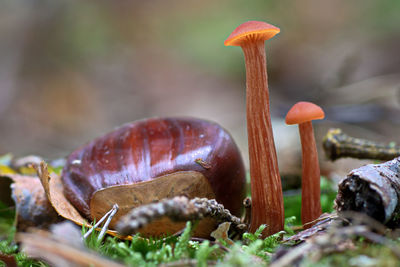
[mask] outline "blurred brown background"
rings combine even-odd
[[[312,101],[326,109],[327,119],[316,124],[318,143],[329,127],[342,127],[348,134],[380,141],[400,141],[399,91],[400,87],[400,0],[362,0],[246,1],[242,0],[198,1],[155,0],[141,1],[92,1],[74,0],[48,1],[44,0],[28,1],[2,0],[0,7],[0,154],[11,152],[17,156],[35,154],[50,158],[63,157],[82,144],[126,122],[153,116],[195,116],[218,122],[230,131],[247,159],[247,143],[245,117],[245,77],[242,50],[236,47],[224,47],[223,42],[235,27],[246,20],[264,20],[281,28],[281,33],[267,44],[268,68],[274,128],[282,172],[297,171],[300,163],[297,127],[284,125],[283,120],[286,113],[295,102],[302,100]],[[348,161],[339,160],[335,166],[324,163],[324,173]]]

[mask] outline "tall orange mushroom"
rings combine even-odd
[[[246,69],[247,120],[247,125],[250,161],[251,188],[252,204],[251,221],[249,231],[254,232],[262,223],[268,226],[263,234],[268,235],[275,233],[283,229],[284,223],[284,214],[282,190],[272,129],[269,107],[269,96],[266,67],[265,41],[271,38],[281,31],[279,28],[264,22],[254,21],[249,21],[238,26],[224,42],[225,46],[240,46],[244,52]]]
[[[298,102],[288,111],[286,118],[286,123],[290,125],[293,124],[298,124],[302,148],[302,193],[301,218],[304,228],[309,228],[313,224],[307,224],[315,220],[321,215],[320,190],[320,168],[319,166],[317,149],[311,120],[323,119],[325,115],[322,109],[318,106],[309,102]]]

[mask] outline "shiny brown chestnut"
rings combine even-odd
[[[65,194],[67,198],[83,216],[91,220],[98,219],[116,203],[120,208],[111,225],[115,225],[119,218],[137,206],[157,201],[163,198],[184,195],[190,198],[197,197],[214,198],[221,203],[235,215],[240,215],[245,191],[245,174],[243,162],[239,151],[230,134],[216,123],[193,118],[152,118],[129,123],[83,146],[75,151],[69,156],[62,173],[62,180]],[[169,222],[156,223],[157,230],[149,230],[145,233],[151,235],[157,235],[168,232],[172,233],[178,229]]]

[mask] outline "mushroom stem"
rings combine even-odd
[[[284,212],[282,190],[272,129],[269,108],[269,97],[266,67],[266,55],[265,51],[264,40],[255,40],[241,46],[244,52],[246,68],[247,119],[248,141],[249,145],[250,165],[252,206],[250,230],[252,233],[262,224],[267,224],[267,227],[263,234],[267,236],[283,230],[284,224]]]
[[[320,169],[318,161],[318,156],[312,123],[313,122],[310,121],[299,124],[299,130],[302,148],[302,195],[301,216],[302,224],[305,225],[304,228],[308,228],[312,226],[312,224],[306,224],[317,219],[321,215],[320,190]]]

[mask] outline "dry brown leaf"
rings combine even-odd
[[[61,219],[51,206],[40,183],[40,180],[36,177],[27,177],[18,175],[14,175],[13,179],[14,183],[11,185],[12,191],[12,195],[16,204],[17,220],[18,230],[23,231],[32,226],[40,228],[46,228],[53,223],[57,222]]]
[[[60,176],[55,174],[50,175],[48,171],[47,166],[43,161],[40,165],[40,169],[38,172],[39,177],[47,197],[51,204],[58,214],[64,218],[74,222],[79,225],[88,225],[88,223],[64,196],[63,187]]]
[[[25,176],[17,174],[9,174],[6,176],[1,176],[0,181],[1,191],[3,195],[1,199],[7,200],[7,198],[12,198],[16,206],[17,222],[17,227],[19,231],[23,231],[32,226],[40,228],[46,228],[53,223],[60,221],[60,218],[54,210],[48,200],[39,179],[37,177],[29,176]]]
[[[63,185],[60,176],[55,174],[49,174],[46,163],[42,162],[40,165],[40,169],[37,170],[39,177],[45,192],[49,201],[57,213],[64,218],[73,222],[81,226],[91,227],[90,223],[85,219],[67,199],[64,194],[63,189]],[[125,239],[131,239],[131,236],[124,237],[118,236],[117,232],[112,230],[108,230],[107,233],[114,236]]]
[[[224,222],[219,225],[217,229],[213,231],[210,235],[212,237],[216,239],[214,240],[222,240],[226,242],[227,244],[232,245],[235,243],[229,238],[228,232],[231,224],[230,222]]]

